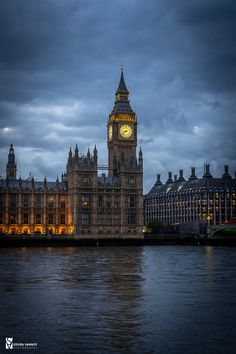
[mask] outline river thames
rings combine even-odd
[[[37,349],[26,351],[41,353],[153,353],[163,354],[184,353],[208,354],[213,353],[236,353],[236,248],[218,247],[176,246],[131,246],[127,247],[72,247],[4,248],[0,249],[0,353],[5,351],[5,338],[13,337],[14,342],[37,343]]]

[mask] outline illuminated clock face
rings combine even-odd
[[[112,140],[112,134],[113,130],[112,129],[112,125],[110,125],[109,128],[108,132],[108,136],[109,140]]]
[[[125,125],[121,125],[120,130],[120,135],[124,138],[130,138],[132,135],[132,131],[133,133],[131,126],[126,124]]]

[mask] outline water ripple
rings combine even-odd
[[[232,248],[196,247],[138,247],[44,248],[20,248],[0,250],[0,331],[4,337],[12,336],[19,342],[36,341],[39,346],[38,353],[163,353],[233,353],[235,348],[234,331],[236,327],[236,287],[235,282],[236,260],[236,250]]]

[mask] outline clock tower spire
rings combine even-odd
[[[124,78],[123,67],[121,69],[121,75],[118,87],[117,88],[115,95],[115,100],[114,107],[111,113],[112,114],[123,114],[121,113],[131,114],[135,115],[133,110],[130,105],[129,100],[129,92],[126,85]]]

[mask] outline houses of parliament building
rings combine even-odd
[[[0,234],[38,234],[73,235],[77,237],[143,237],[143,159],[141,147],[137,157],[136,153],[137,143],[137,117],[129,102],[129,92],[126,86],[122,69],[119,84],[115,94],[114,107],[108,117],[107,126],[108,166],[98,166],[98,153],[95,145],[93,152],[88,151],[86,155],[81,155],[76,144],[75,151],[69,150],[66,172],[62,174],[60,181],[49,182],[46,178],[42,181],[37,181],[33,178],[27,179],[17,178],[17,168],[14,147],[10,146],[6,168],[6,178],[0,180]],[[108,169],[108,174],[97,175],[99,169]]]

